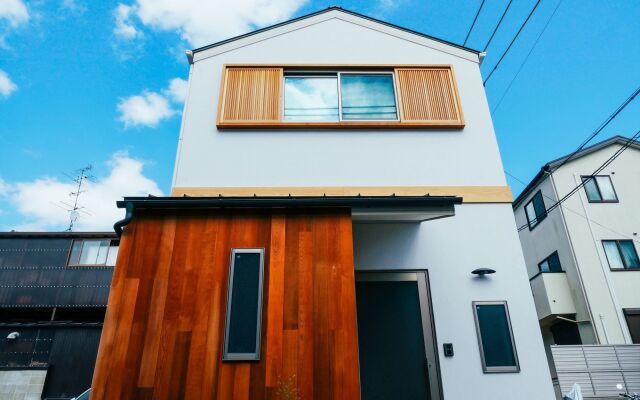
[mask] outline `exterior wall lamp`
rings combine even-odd
[[[476,268],[478,269],[474,269],[471,273],[480,277],[484,277],[486,275],[493,274],[497,272],[493,269],[489,268]]]

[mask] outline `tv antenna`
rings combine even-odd
[[[89,172],[93,169],[91,164],[77,170],[75,176],[69,176],[76,185],[75,190],[70,192],[69,197],[73,200],[70,202],[59,201],[64,206],[59,206],[69,213],[69,225],[66,231],[72,231],[75,223],[81,215],[81,213],[89,216],[92,214],[87,211],[86,207],[82,206],[79,202],[80,195],[87,191],[82,187],[85,187],[88,181],[93,181],[94,177]]]

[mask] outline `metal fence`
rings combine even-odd
[[[640,345],[553,345],[551,350],[557,374],[558,383],[563,394],[568,393],[575,382],[581,386],[583,396],[588,397],[614,396],[621,392],[640,393]],[[622,390],[617,389],[617,385],[622,385]]]

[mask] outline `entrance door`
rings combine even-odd
[[[356,292],[361,388],[361,400],[440,400],[440,386],[438,374],[438,367],[428,287],[428,278],[425,271],[416,272],[361,272],[356,274]]]

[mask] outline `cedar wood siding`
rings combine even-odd
[[[93,380],[91,400],[114,399],[276,399],[278,381],[294,379],[301,399],[360,399],[351,211],[347,208],[330,210],[180,211],[138,212],[123,234]],[[223,362],[222,357],[230,252],[234,248],[265,247],[264,306],[263,310],[261,358],[259,362]]]

